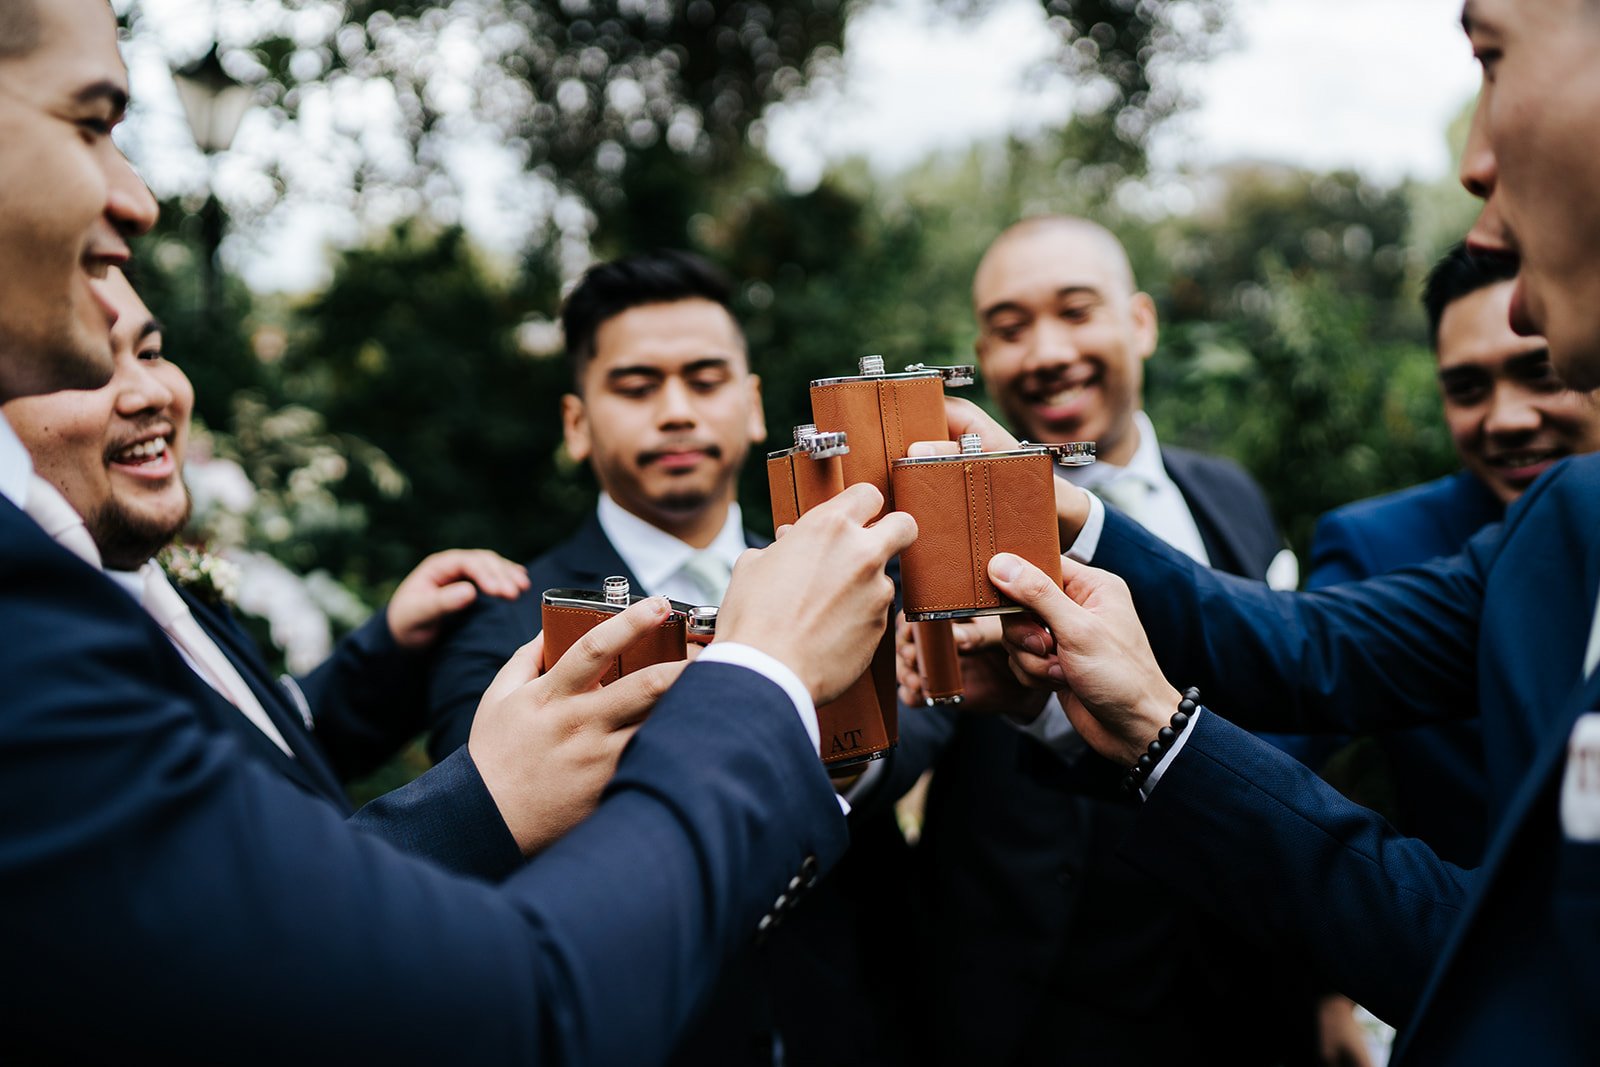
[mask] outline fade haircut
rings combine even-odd
[[[732,316],[731,286],[723,274],[701,257],[679,250],[658,250],[591,266],[566,299],[560,318],[574,384],[580,391],[584,370],[596,352],[597,334],[604,323],[636,307],[700,298],[718,304]]]
[[[1444,313],[1450,304],[1484,288],[1515,279],[1519,265],[1514,257],[1474,253],[1463,243],[1458,243],[1432,268],[1425,282],[1422,301],[1427,316],[1430,348],[1437,350],[1439,328]]]
[[[39,44],[41,29],[35,0],[0,0],[0,60],[21,58],[32,52]]]

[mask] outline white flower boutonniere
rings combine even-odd
[[[206,552],[202,547],[174,542],[157,554],[157,562],[173,582],[207,603],[231,606],[237,601],[241,572],[238,565]]]

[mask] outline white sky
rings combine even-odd
[[[1460,0],[1235,0],[1232,50],[1183,76],[1199,107],[1163,130],[1154,155],[1159,166],[1174,169],[1242,158],[1277,160],[1319,168],[1350,167],[1380,178],[1438,178],[1451,167],[1444,129],[1475,92],[1477,73],[1459,25]],[[892,172],[935,150],[956,149],[972,141],[1061,121],[1071,108],[1071,88],[1038,71],[1052,44],[1038,0],[994,0],[976,20],[960,21],[931,15],[929,0],[875,0],[848,24],[843,79],[768,114],[766,147],[798,188],[813,185],[830,162],[863,155],[880,171]],[[307,208],[249,247],[232,247],[234,263],[258,289],[306,289],[326,279],[325,243],[356,237],[337,211]],[[201,160],[190,144],[160,57],[153,51],[128,55],[142,112],[136,135],[156,152],[140,152],[153,184],[165,191],[200,187]],[[252,157],[267,151],[268,124],[247,122],[221,172],[225,194],[248,201],[270,201],[271,191],[253,175]],[[492,155],[480,149],[463,153],[472,162],[454,169],[474,178],[462,209],[469,228],[490,244],[507,229],[493,217]],[[173,39],[184,41],[195,31],[194,0],[145,0],[147,13],[171,12]]]

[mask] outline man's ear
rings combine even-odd
[[[570,393],[563,396],[561,402],[561,411],[564,441],[567,451],[574,461],[580,463],[586,462],[592,452],[592,445],[586,408],[583,399],[575,394]]]
[[[749,442],[753,444],[759,444],[767,439],[767,428],[764,413],[760,376],[751,373],[747,377],[747,387],[750,392],[749,401],[750,407],[748,425]]]
[[[1141,360],[1148,359],[1155,351],[1159,335],[1158,317],[1153,299],[1147,293],[1137,292],[1130,298],[1130,311],[1134,326],[1135,350]]]

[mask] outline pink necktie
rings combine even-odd
[[[148,561],[141,570],[144,581],[143,607],[166,633],[198,675],[233,704],[286,754],[293,757],[294,753],[247,684],[226,656],[192,616],[189,609],[157,564]]]
[[[28,488],[25,511],[46,533],[64,547],[99,570],[103,565],[96,545],[87,530],[83,519],[54,486],[37,475],[32,475]]]

